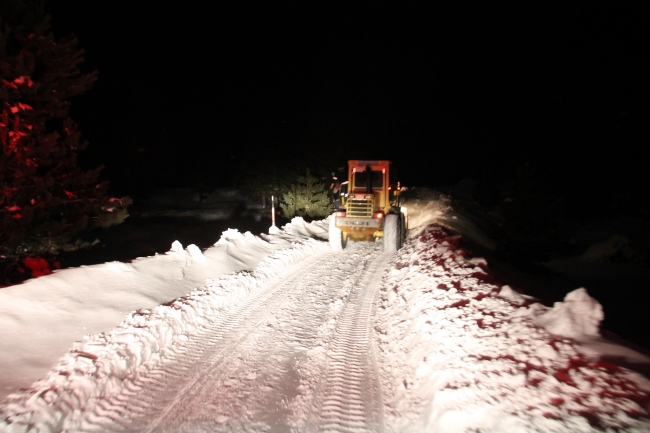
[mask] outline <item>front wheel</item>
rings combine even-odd
[[[384,252],[396,252],[401,245],[401,228],[399,216],[394,214],[390,214],[385,217],[384,225],[383,236]]]
[[[408,232],[406,220],[404,213],[400,213],[400,243],[398,248],[401,248],[404,244],[405,243]]]
[[[336,220],[335,216],[333,214],[330,218],[329,229],[329,243],[333,251],[342,251],[345,247],[347,243],[347,238],[343,232],[335,226]]]

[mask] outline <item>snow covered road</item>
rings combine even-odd
[[[309,224],[296,220],[276,237],[264,240],[229,230],[212,250],[175,246],[169,253],[147,259],[176,274],[204,276],[227,257],[255,262],[248,269],[206,279],[202,286],[158,306],[134,310],[113,330],[87,335],[72,346],[45,378],[7,397],[2,405],[1,432],[89,432],[98,431],[203,432],[224,431],[247,432],[472,432],[645,432],[650,430],[650,380],[625,366],[650,362],[646,357],[599,337],[603,307],[581,287],[550,308],[493,279],[485,259],[473,258],[459,244],[459,239],[438,225],[422,221],[397,254],[383,254],[380,244],[352,243],[341,253],[333,253],[327,243],[313,235],[324,231],[328,221]],[[137,264],[123,273],[136,282],[131,290],[148,290]],[[68,272],[85,276],[91,269],[81,269]],[[57,274],[41,279],[47,281],[57,281]]]
[[[95,407],[88,407],[83,424],[85,430],[174,432],[185,431],[285,431],[292,430],[381,431],[382,406],[371,336],[373,305],[381,276],[387,268],[391,255],[382,253],[379,245],[358,243],[339,254],[324,251],[289,269],[248,297],[240,305],[209,321],[201,331],[176,346],[157,367],[148,371],[108,401],[99,399]]]

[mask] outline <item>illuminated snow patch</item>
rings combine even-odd
[[[438,226],[429,226],[416,236],[410,238],[398,254],[394,268],[385,280],[376,322],[385,410],[385,422],[396,432],[461,432],[470,431],[493,432],[513,431],[542,432],[552,431],[581,432],[611,429],[642,432],[650,428],[650,384],[640,375],[620,367],[589,359],[574,340],[562,336],[594,336],[602,316],[600,304],[581,290],[570,293],[564,303],[558,303],[553,309],[530,303],[531,299],[495,282],[480,261],[466,259],[467,252],[458,247],[458,237],[449,235]]]

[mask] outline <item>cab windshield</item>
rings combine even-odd
[[[355,188],[367,188],[370,181],[370,187],[373,189],[381,189],[383,186],[383,173],[380,171],[367,171],[355,172],[354,175],[354,184]]]

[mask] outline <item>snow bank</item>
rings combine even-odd
[[[577,339],[600,336],[599,328],[601,322],[604,318],[603,308],[596,300],[589,296],[585,288],[581,288],[571,292],[566,295],[564,302],[556,302],[551,310],[536,304],[538,307],[535,311],[534,323],[546,329],[549,333],[560,336]]]
[[[527,300],[533,299],[533,298],[519,293],[514,290],[508,285],[503,285],[497,296],[500,298],[505,299],[517,305],[522,305],[527,302]]]
[[[300,217],[294,217],[291,221],[291,223],[284,227],[284,229],[286,236],[300,238],[300,239],[313,238],[328,240],[329,238],[329,222],[331,215],[324,220],[315,221],[311,223],[307,223]]]
[[[132,381],[144,369],[151,369],[160,363],[177,342],[184,340],[201,329],[207,322],[215,320],[223,310],[236,305],[251,293],[261,289],[265,283],[281,274],[283,270],[314,254],[330,250],[328,244],[311,239],[295,241],[290,247],[276,252],[261,262],[253,272],[239,272],[208,281],[206,285],[166,304],[130,313],[125,321],[109,332],[86,336],[83,341],[75,343],[69,353],[64,356],[46,378],[33,384],[29,390],[9,395],[4,404],[2,410],[5,420],[0,425],[10,431],[24,431],[29,426],[38,426],[37,431],[42,432],[73,431],[85,430],[84,418],[87,407],[94,407],[98,399],[108,399],[119,392],[122,388],[135,386]],[[228,231],[217,244],[243,240],[243,236],[234,231]],[[189,255],[201,254],[198,249],[190,249]],[[175,244],[173,253],[178,251],[180,245]]]
[[[297,233],[318,232],[320,223],[308,224],[297,217],[276,236],[257,237],[249,233],[240,233],[236,230],[226,230],[215,245],[202,252],[193,244],[184,249],[177,241],[167,253],[138,259],[130,263],[113,262],[56,271],[50,275],[27,281],[23,284],[0,289],[0,315],[3,327],[3,336],[0,340],[0,370],[6,373],[0,377],[0,400],[12,392],[28,387],[35,381],[45,376],[60,357],[87,334],[96,334],[115,328],[131,311],[150,309],[178,298],[205,284],[206,279],[238,271],[254,269],[260,261],[276,250],[289,247],[295,240],[308,237]]]
[[[386,424],[395,432],[460,432],[471,431],[492,432],[516,431],[537,432],[588,432],[604,430],[647,432],[650,428],[650,383],[637,373],[603,362],[590,360],[575,340],[561,336],[565,334],[595,336],[602,316],[600,305],[579,288],[552,309],[531,303],[530,299],[492,280],[483,262],[466,258],[466,252],[458,247],[458,237],[449,235],[440,227],[428,226],[416,236],[412,236],[398,253],[394,268],[385,279],[375,325],[377,332]]]

